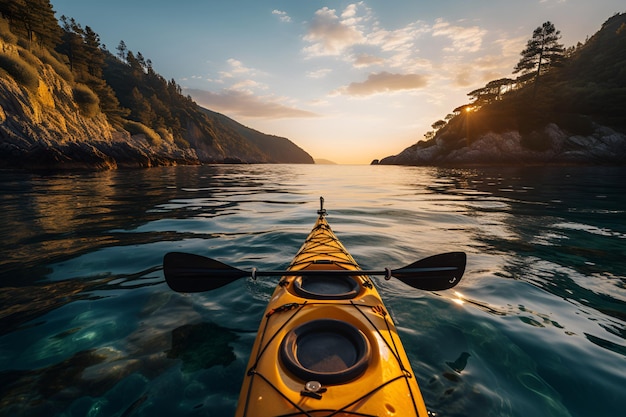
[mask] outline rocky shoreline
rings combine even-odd
[[[171,129],[157,128],[158,132],[136,121],[123,119],[113,122],[100,110],[87,110],[76,101],[77,85],[64,78],[50,65],[38,60],[34,55],[0,39],[0,51],[18,61],[21,55],[29,56],[32,68],[36,68],[36,80],[30,85],[21,84],[9,75],[0,75],[0,169],[41,170],[105,170],[123,168],[143,168],[176,165],[196,165],[206,163],[314,163],[313,158],[289,140],[252,130],[223,115],[203,109],[192,102],[185,101],[186,107],[177,110],[186,116],[178,120],[183,126],[182,135],[175,139]]]
[[[590,165],[626,165],[626,134],[614,130],[605,126],[595,125],[593,133],[587,136],[572,135],[555,124],[549,124],[543,130],[524,135],[517,131],[511,131],[503,133],[489,133],[473,140],[467,145],[467,138],[461,139],[462,146],[452,146],[442,137],[416,144],[396,155],[373,161],[373,165],[454,166],[505,165],[515,164],[520,165],[548,164],[555,165],[561,164]],[[530,149],[523,143],[530,137],[541,140],[543,149],[539,150]]]

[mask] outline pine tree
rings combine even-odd
[[[517,81],[525,81],[534,79],[536,89],[538,79],[551,68],[560,64],[564,58],[565,52],[563,44],[559,43],[561,37],[560,33],[551,22],[547,21],[541,26],[534,30],[532,38],[527,42],[527,46],[521,53],[522,57],[515,67],[513,73],[521,72],[521,75]]]
[[[63,31],[62,42],[57,49],[60,52],[66,55],[69,61],[70,70],[81,78],[87,73],[87,67],[88,61],[85,46],[83,40],[84,32],[81,26],[72,18],[68,19],[65,15],[60,18],[63,25]]]
[[[40,47],[47,47],[54,48],[60,41],[61,34],[54,13],[55,13],[49,0],[0,0],[0,14],[9,21],[12,32],[28,41],[29,47],[36,45]]]
[[[127,47],[124,41],[122,40],[121,40],[116,49],[118,51],[117,55],[121,61],[125,62],[126,61]]]
[[[88,61],[87,65],[89,74],[94,77],[98,78],[102,78],[102,69],[105,60],[103,52],[100,47],[100,40],[99,35],[92,30],[89,26],[86,26],[83,33],[84,45],[85,50]]]
[[[46,47],[53,48],[61,42],[61,32],[52,6],[49,0],[26,0],[26,6],[31,19],[31,24],[30,29],[33,31],[29,40],[34,41],[41,47]]]

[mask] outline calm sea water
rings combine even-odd
[[[407,167],[255,165],[158,168],[146,170],[50,175],[0,172],[0,289],[0,416],[232,416],[251,346],[276,279],[241,280],[212,292],[191,295],[174,293],[165,285],[160,262],[167,251],[183,251],[209,256],[240,268],[281,269],[287,265],[314,224],[319,196],[325,196],[331,226],[363,268],[399,267],[435,253],[462,250],[468,254],[467,273],[456,289],[435,293],[415,290],[399,282],[375,279],[387,306],[396,321],[429,410],[437,416],[623,416],[626,377],[626,168],[503,168],[463,170]]]

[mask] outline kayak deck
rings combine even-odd
[[[366,275],[336,276],[329,274],[283,276],[272,295],[259,328],[242,386],[235,416],[427,416],[426,408],[395,326],[370,278]],[[322,209],[316,224],[289,266],[288,271],[360,270],[359,266],[334,234],[325,218],[325,213]]]

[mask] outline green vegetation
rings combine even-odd
[[[51,4],[49,0],[0,0],[0,13],[5,20],[8,21],[11,32],[21,39],[25,40],[27,49],[36,47],[53,49],[59,44],[61,32]]]
[[[62,55],[57,52],[53,50],[43,49],[36,49],[34,53],[41,61],[43,63],[51,66],[56,73],[69,83],[72,84],[75,82],[74,77],[70,69],[63,62],[64,59]]]
[[[548,21],[535,30],[512,73],[521,73],[517,78],[503,78],[489,82],[483,87],[468,93],[471,102],[458,108],[443,121],[437,121],[432,125],[433,129],[425,135],[427,142],[421,141],[414,146],[422,148],[430,146],[430,140],[443,140],[450,149],[466,146],[479,137],[489,132],[499,133],[516,130],[522,134],[524,146],[530,149],[542,150],[549,146],[542,135],[536,133],[550,123],[555,123],[572,134],[587,135],[593,133],[593,123],[606,125],[619,130],[626,130],[626,119],[623,112],[626,107],[626,14],[616,14],[603,24],[601,30],[584,43],[566,49],[559,42],[561,33]]]
[[[98,113],[99,109],[99,99],[88,86],[78,83],[73,90],[73,96],[75,101],[78,105],[82,113],[87,117],[94,117]]]
[[[228,159],[255,162],[286,162],[313,163],[313,159],[305,152],[286,139],[269,136],[258,132],[252,134],[234,121],[224,124],[218,116],[201,108],[189,97],[182,94],[182,88],[173,80],[166,80],[154,71],[151,61],[138,52],[133,52],[121,40],[114,55],[101,44],[99,36],[88,26],[84,27],[73,19],[62,15],[58,21],[49,0],[0,0],[0,77],[10,78],[34,92],[39,88],[39,77],[44,76],[46,64],[70,85],[74,101],[83,116],[90,117],[103,113],[115,130],[126,130],[133,134],[143,134],[151,146],[157,147],[166,142],[184,149],[192,148],[188,155],[196,155],[202,162],[220,162]]]
[[[152,145],[157,146],[161,144],[162,140],[161,136],[156,132],[152,129],[139,122],[131,121],[127,121],[124,126],[125,130],[134,135],[137,134],[143,134],[146,138]]]

